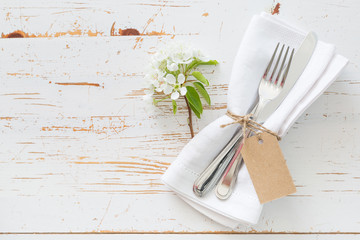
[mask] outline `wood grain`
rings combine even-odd
[[[177,240],[187,239],[190,237],[195,240],[202,239],[216,240],[225,239],[231,240],[240,239],[257,240],[261,239],[262,240],[273,239],[275,238],[281,240],[291,239],[294,240],[335,240],[342,239],[345,237],[355,240],[359,239],[359,235],[351,234],[307,234],[298,234],[294,235],[286,234],[272,234],[268,235],[260,234],[232,234],[228,235],[222,234],[194,234],[190,236],[187,234],[142,234],[141,238],[146,240],[150,240],[154,239],[159,240],[167,239],[171,238]],[[22,240],[23,239],[30,240],[35,239],[39,240],[51,238],[57,240],[68,239],[72,240],[85,239],[85,238],[91,240],[100,238],[106,240],[120,240],[125,239],[127,240],[138,239],[140,235],[130,234],[71,234],[73,235],[67,234],[40,234],[31,235],[29,234],[16,234],[12,235],[0,235],[0,240],[3,237],[9,240],[16,239]]]
[[[358,1],[308,1],[294,2],[262,0],[257,2],[249,1],[119,1],[30,1],[17,0],[13,1],[1,1],[0,24],[4,39],[0,39],[0,133],[0,233],[99,233],[103,232],[132,233],[231,233],[227,229],[213,222],[187,206],[161,183],[160,177],[190,138],[186,122],[187,114],[184,103],[180,104],[178,114],[174,117],[169,102],[163,102],[156,110],[142,103],[144,67],[156,50],[173,40],[190,41],[221,63],[215,69],[203,68],[211,82],[209,92],[212,97],[213,106],[206,108],[202,119],[194,122],[196,132],[226,111],[226,91],[235,53],[252,15],[262,11],[273,12],[279,3],[278,15],[302,27],[316,31],[320,38],[336,44],[340,53],[351,59],[349,66],[339,79],[297,121],[281,145],[298,190],[296,194],[266,205],[260,223],[256,226],[242,226],[234,232],[243,233],[359,233],[360,187],[359,145],[360,95],[358,31],[359,26]],[[339,239],[342,235],[278,235],[277,239],[326,239]],[[8,34],[17,31],[24,39],[5,38]],[[213,239],[234,238],[238,235],[208,236]],[[8,239],[25,237],[22,235],[4,235]],[[267,237],[251,235],[249,239]],[[359,235],[346,235],[355,240]],[[191,235],[194,239],[202,237]],[[134,235],[123,235],[130,238]]]

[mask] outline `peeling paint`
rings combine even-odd
[[[273,8],[272,6],[271,13],[272,15],[276,15],[274,14],[278,15],[280,12],[279,13],[280,7],[280,3],[277,3]]]
[[[100,87],[100,84],[96,83],[80,82],[65,82],[63,83],[59,82],[54,83],[57,85],[70,86],[91,86]]]
[[[29,36],[24,32],[20,30],[17,30],[13,32],[8,34],[3,34],[3,32],[1,37],[4,38],[25,38]]]
[[[124,29],[120,28],[116,30],[115,27],[115,22],[114,22],[111,27],[110,32],[110,36],[154,36],[169,35],[173,35],[165,33],[163,29],[160,32],[158,31],[144,32],[140,33],[140,31],[135,28],[126,28]]]
[[[8,34],[6,34],[2,33],[1,37],[4,38],[53,38],[67,36],[90,36],[88,37],[102,36],[105,34],[102,32],[87,30],[76,29],[74,30],[67,31],[61,32],[49,33],[47,32],[43,34],[39,33],[25,33],[24,31],[18,30],[15,31]]]

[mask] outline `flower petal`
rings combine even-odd
[[[207,62],[211,60],[209,57],[205,56],[199,56],[199,59],[204,62]]]
[[[176,83],[176,79],[174,75],[172,74],[168,74],[166,77],[166,82],[168,82],[170,84],[175,84]]]
[[[159,81],[155,80],[153,81],[152,82],[153,86],[157,88],[161,85],[160,84]]]
[[[168,62],[167,65],[168,70],[171,71],[177,71],[179,69],[177,64],[175,63]]]
[[[186,87],[182,87],[181,89],[180,87],[180,92],[182,96],[186,95],[187,91]]]
[[[180,95],[179,92],[175,91],[177,92],[173,92],[171,95],[171,99],[174,100],[178,99]]]
[[[187,49],[184,53],[183,56],[184,60],[190,60],[188,59],[195,57],[193,55],[193,51],[191,49]]]
[[[185,77],[182,73],[178,75],[178,82],[179,84],[183,84],[185,81]]]
[[[166,84],[163,89],[165,95],[166,94],[167,95],[171,93],[172,91],[173,93],[173,87],[170,85]]]
[[[160,69],[157,69],[155,72],[155,73],[158,77],[162,77],[165,76],[166,72]]]
[[[166,56],[163,52],[159,52],[155,54],[154,58],[154,62],[157,61],[155,62],[160,62],[164,60],[166,57]]]

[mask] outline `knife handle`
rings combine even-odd
[[[200,175],[195,181],[193,185],[193,191],[196,196],[201,197],[211,190],[217,183],[220,179],[225,169],[228,165],[232,158],[236,150],[239,146],[238,141],[242,136],[243,134],[240,127],[239,129],[232,138],[218,155]]]

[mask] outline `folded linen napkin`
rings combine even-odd
[[[238,176],[236,185],[230,198],[226,200],[219,200],[212,191],[202,198],[196,197],[192,191],[193,184],[195,180],[221,150],[234,134],[237,128],[236,124],[223,128],[219,125],[233,122],[228,116],[224,115],[208,125],[187,144],[174,162],[162,177],[163,182],[180,196],[183,200],[202,213],[223,225],[234,228],[243,223],[257,224],[262,208],[245,165],[241,169]],[[257,90],[259,82],[277,43],[281,42],[297,49],[305,38],[306,33],[288,25],[277,18],[268,14],[263,13],[253,17],[243,39],[237,54],[235,58],[228,93],[228,109],[238,115],[246,115],[257,98]],[[316,100],[338,76],[347,63],[347,59],[334,53],[336,48],[332,45],[319,41],[305,70],[281,105],[264,123],[265,127],[279,134],[279,136],[284,136],[294,122],[312,102]]]

